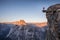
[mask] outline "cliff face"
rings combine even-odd
[[[50,6],[47,10],[43,11],[46,12],[46,15],[48,22],[49,29],[47,31],[47,35],[46,40],[60,40],[60,4],[58,4]]]

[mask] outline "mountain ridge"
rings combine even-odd
[[[19,21],[7,22],[2,22],[8,24],[20,25],[27,25],[29,23],[24,21],[26,20],[17,20]],[[42,23],[38,22],[40,23],[36,22],[32,22],[31,24],[34,24],[39,27],[43,27],[47,25],[47,22],[40,22]]]

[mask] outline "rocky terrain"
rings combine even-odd
[[[18,25],[10,24],[0,23],[0,40],[45,40],[46,32],[46,31],[48,27],[46,26],[41,28],[36,26],[37,25],[32,24],[22,25]]]
[[[44,10],[42,11],[46,13],[46,16],[48,24],[49,27],[47,31],[46,40],[60,40],[60,4],[56,4],[49,6],[47,9],[47,10],[42,9]]]

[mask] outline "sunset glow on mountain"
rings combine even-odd
[[[20,21],[11,22],[11,24],[22,25],[26,25],[26,22],[23,20],[18,20]]]
[[[47,26],[47,22],[43,22],[39,23],[34,23],[36,26],[41,27]]]
[[[25,20],[17,20],[19,21],[8,22],[4,22],[8,24],[20,25],[27,25],[28,22],[25,22]],[[42,23],[34,22],[36,23],[32,22],[31,24],[34,24],[39,27],[43,27],[47,25],[47,22],[40,22]]]

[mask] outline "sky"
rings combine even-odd
[[[56,4],[60,4],[60,0],[0,0],[0,22],[9,22],[14,21],[21,20],[21,19],[26,21],[27,22],[47,22],[46,15],[47,14],[42,12],[44,6],[46,10],[49,6]]]

